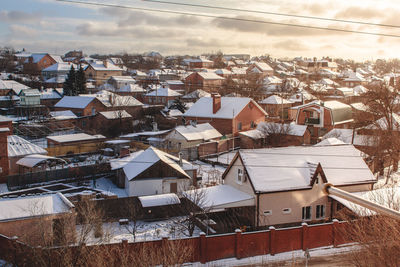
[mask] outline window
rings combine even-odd
[[[243,180],[243,170],[239,168],[237,174],[237,183],[242,184]]]
[[[316,208],[316,218],[319,219],[324,218],[325,216],[325,205],[317,205]]]
[[[253,120],[251,123],[251,128],[254,128],[255,126],[255,124]]]
[[[305,206],[307,207],[303,207],[302,210],[302,220],[311,220],[311,206]]]
[[[96,115],[96,109],[93,107],[92,106],[91,113],[93,116]]]
[[[239,131],[242,130],[242,124],[243,123],[239,122],[237,127]]]
[[[315,184],[318,184],[319,182],[319,177],[316,177]]]
[[[264,216],[272,215],[272,210],[267,210],[263,212]]]
[[[282,210],[282,213],[285,214],[290,214],[291,212],[291,208],[286,208]]]

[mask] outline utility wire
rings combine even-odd
[[[149,2],[165,4],[182,6],[197,7],[213,9],[222,10],[252,13],[271,15],[288,17],[292,17],[306,19],[318,20],[338,22],[356,24],[375,26],[383,27],[400,28],[400,25],[384,24],[378,23],[374,23],[362,21],[347,20],[322,17],[313,16],[299,15],[283,13],[272,12],[253,10],[233,8],[217,6],[198,4],[182,3],[166,1],[156,0],[141,0],[145,2]]]
[[[294,27],[306,29],[310,29],[330,31],[337,32],[349,33],[353,33],[367,35],[387,37],[400,38],[400,35],[388,34],[383,33],[362,31],[342,29],[338,28],[333,28],[314,26],[305,25],[290,23],[277,22],[252,19],[239,18],[222,16],[203,14],[177,11],[157,9],[146,8],[136,7],[121,5],[111,4],[92,2],[73,0],[57,0],[55,1],[75,4],[79,4],[95,6],[108,7],[136,10],[148,12],[155,12],[171,14],[184,15],[202,17],[236,21],[256,23],[274,25]]]

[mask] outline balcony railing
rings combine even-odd
[[[318,124],[320,123],[320,119],[318,118],[306,118],[305,121],[306,124]]]

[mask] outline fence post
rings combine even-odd
[[[275,255],[276,237],[276,231],[275,227],[271,226],[269,227],[270,235],[270,242],[269,247],[270,255]]]
[[[337,247],[338,245],[338,233],[339,221],[337,219],[333,219],[332,222],[333,222],[332,235],[332,240],[333,238],[332,242],[334,247]]]
[[[206,234],[203,232],[201,232],[200,235],[200,263],[205,264],[207,260],[206,253],[206,249],[207,243]]]
[[[242,257],[242,250],[243,252],[242,243],[242,233],[240,229],[236,229],[235,232],[235,255],[237,259],[241,259]]]
[[[305,251],[308,247],[308,224],[304,222],[300,225],[302,225],[302,250],[304,250]]]

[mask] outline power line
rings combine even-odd
[[[361,31],[353,30],[349,30],[337,28],[332,28],[315,26],[303,25],[299,24],[278,22],[250,19],[230,17],[213,15],[202,14],[196,13],[166,10],[158,9],[144,8],[128,6],[112,4],[101,3],[91,2],[86,2],[74,0],[57,0],[55,1],[75,4],[79,4],[97,6],[118,8],[136,10],[148,12],[155,12],[171,14],[184,15],[201,17],[228,20],[233,20],[238,21],[264,24],[284,26],[301,28],[306,29],[310,29],[330,31],[337,32],[349,33],[353,33],[367,35],[387,37],[400,38],[400,35],[388,34],[382,33]]]
[[[383,27],[400,28],[400,25],[387,24],[375,23],[360,21],[349,20],[329,18],[313,16],[299,15],[284,13],[271,12],[254,10],[242,9],[225,7],[217,6],[213,6],[200,4],[196,4],[182,3],[165,1],[157,0],[141,0],[147,2],[151,2],[164,4],[184,6],[195,7],[207,8],[212,9],[232,11],[262,14],[288,17],[292,17],[306,19],[318,20],[338,22],[356,24],[375,26]]]

